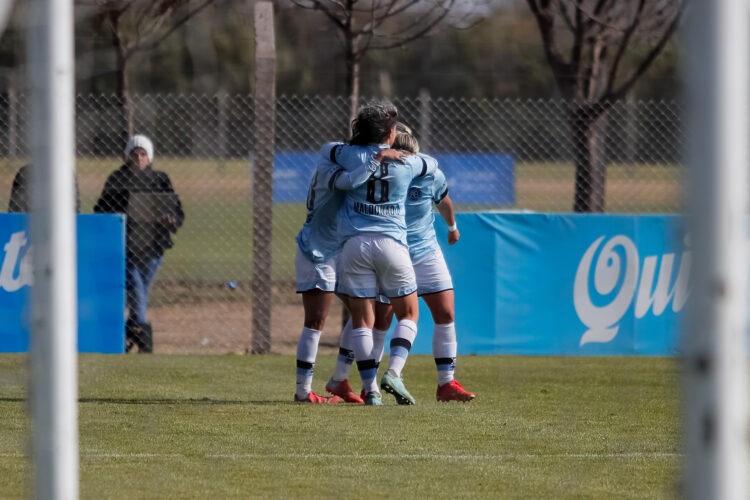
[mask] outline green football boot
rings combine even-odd
[[[365,396],[364,404],[372,406],[383,406],[381,394],[373,391],[369,393]]]
[[[415,405],[415,400],[405,387],[401,377],[396,377],[386,372],[381,379],[381,388],[385,391],[393,395],[399,405]]]

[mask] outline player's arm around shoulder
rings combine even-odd
[[[366,182],[376,170],[379,164],[373,161],[369,161],[350,171],[336,164],[328,162],[330,166],[329,172],[327,176],[329,189],[348,190],[355,189]]]
[[[433,174],[438,167],[438,163],[436,159],[423,153],[416,153],[418,154],[411,155],[405,158],[405,161],[412,171],[412,178],[415,178]]]
[[[368,146],[355,146],[337,142],[325,143],[321,149],[321,156],[330,161],[348,170],[352,170],[371,161],[377,152],[375,148]]]
[[[401,158],[406,154],[403,152],[391,149],[381,150],[366,162],[355,169],[350,171],[345,170],[343,167],[339,167],[334,174],[333,184],[336,189],[345,190],[355,189],[369,180],[374,173],[380,168],[382,162],[401,162]]]
[[[339,159],[338,161],[339,151],[342,147],[352,148],[340,142],[328,142],[321,147],[318,162],[316,175],[319,179],[323,179],[328,189],[350,190],[355,188],[366,182],[379,165],[378,163],[373,161],[372,156],[361,158],[358,164],[355,155],[346,160],[348,164],[343,166]]]
[[[341,143],[325,143],[321,149],[321,161],[329,162],[337,166],[333,171],[328,180],[329,188],[333,189],[348,190],[354,189],[365,183],[380,166],[383,161],[400,161],[406,153],[400,151],[369,146],[352,146]]]
[[[379,166],[381,162],[388,161],[393,161],[402,162],[402,158],[407,155],[407,153],[389,148],[383,148],[377,145],[363,146],[350,145],[338,143],[333,146],[324,145],[324,149],[320,151],[323,154],[327,152],[329,160],[349,170],[353,170],[364,164],[374,162],[375,167]]]
[[[322,145],[319,151],[320,156],[325,160],[332,162],[335,162],[335,152],[339,147],[345,144],[341,142],[327,142]]]

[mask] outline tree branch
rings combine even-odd
[[[612,66],[609,73],[607,88],[605,93],[610,93],[614,85],[619,65],[632,37],[636,30],[640,22],[642,13],[645,5],[645,0],[640,0],[636,12],[630,25],[626,30],[621,40],[617,51],[614,58]]]
[[[562,75],[570,74],[570,65],[565,62],[557,46],[557,42],[555,36],[555,29],[554,16],[550,11],[550,0],[527,0],[530,9],[534,15],[540,30],[541,35],[546,58],[551,67],[553,75],[561,91],[566,92],[569,86]]]
[[[189,20],[201,11],[214,2],[214,0],[205,0],[193,10],[184,15],[181,19],[174,23],[168,30],[158,37],[154,33],[147,35],[145,39],[142,39],[142,43],[132,48],[132,53],[144,50],[149,50],[154,48],[185,24]],[[164,15],[160,23],[167,18]],[[149,35],[153,40],[148,40]]]
[[[398,2],[394,0],[386,11],[386,12],[383,18],[388,17],[392,17],[398,15],[407,10],[418,3],[419,3],[419,0],[413,0],[402,3],[398,9],[393,9]],[[432,10],[438,7],[437,5],[429,9]]]
[[[644,59],[628,80],[618,89],[610,94],[608,98],[612,100],[617,100],[622,98],[630,91],[637,81],[647,70],[666,45],[669,40],[676,30],[682,18],[683,12],[684,4],[681,4],[673,20],[665,31],[657,44]]]
[[[582,13],[584,13],[580,7],[580,0],[576,0],[576,6],[574,26],[574,41],[571,49],[570,70],[572,75],[576,81],[576,87],[580,89],[583,87],[584,69],[581,62],[583,51],[585,30]]]
[[[324,14],[338,29],[343,30],[345,29],[345,23],[320,0],[310,0],[313,5],[309,6],[304,4],[299,0],[291,0],[293,4],[297,5],[298,7],[310,10],[318,10],[324,13]],[[340,1],[331,0],[331,4],[332,2],[346,13],[346,8]]]
[[[574,27],[573,22],[566,8],[566,2],[560,1],[558,3],[560,14],[564,22],[571,32],[574,32],[575,28]]]
[[[396,48],[407,44],[414,40],[423,36],[435,28],[439,23],[443,21],[450,11],[454,0],[451,0],[449,8],[442,7],[444,10],[435,18],[431,21],[425,24],[423,28],[405,37],[398,41],[389,44],[374,46],[371,49],[378,50],[386,50]],[[420,23],[416,22],[411,25],[411,26],[404,29],[402,33],[409,31],[414,26]]]
[[[588,82],[588,87],[585,98],[589,102],[597,102],[601,93],[600,84],[605,68],[607,53],[607,45],[601,37],[594,42],[589,55],[591,60],[589,67]]]

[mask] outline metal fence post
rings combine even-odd
[[[419,117],[420,129],[418,133],[420,144],[420,148],[424,151],[430,151],[431,149],[430,133],[431,125],[431,116],[430,107],[431,97],[428,89],[424,88],[419,89],[419,105],[420,103]]]
[[[17,127],[18,105],[17,95],[14,85],[13,80],[8,90],[8,157],[14,159],[18,156],[17,140],[18,132]]]
[[[217,111],[218,115],[217,122],[217,134],[216,139],[217,141],[216,150],[219,157],[219,165],[223,170],[227,157],[227,109],[228,93],[224,90],[220,90],[217,95]]]
[[[252,187],[253,207],[253,292],[251,353],[269,353],[271,344],[272,254],[272,181],[275,128],[275,70],[276,56],[275,51],[273,5],[270,1],[256,2],[254,9],[254,17],[256,44],[255,87],[254,156]]]

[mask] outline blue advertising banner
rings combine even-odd
[[[462,239],[450,248],[445,240],[447,228],[441,219],[436,224],[439,239],[454,281],[456,301],[456,323],[459,354],[600,355],[674,355],[678,353],[679,319],[688,295],[690,250],[685,248],[681,220],[678,216],[646,215],[571,215],[466,213],[456,216]],[[432,322],[428,308],[420,301],[419,334],[411,352],[425,354],[431,353]]]
[[[309,185],[319,156],[318,152],[276,152],[274,156],[273,181],[273,202],[306,202]]]
[[[91,353],[124,353],[125,256],[124,252],[125,238],[124,217],[119,215],[77,215],[78,291],[78,352]],[[0,272],[0,352],[24,352],[29,350],[29,320],[30,288],[34,284],[26,214],[0,214],[0,247],[3,251],[0,255],[2,266]]]
[[[447,178],[451,197],[454,202],[498,206],[515,206],[515,196],[514,162],[511,155],[496,153],[452,153],[452,154],[433,154]],[[273,185],[273,202],[304,202],[307,196],[310,179],[317,160],[318,152],[276,152],[274,158]]]
[[[439,167],[447,178],[451,200],[457,203],[480,205],[505,206],[515,206],[515,188],[514,165],[513,157],[507,154],[491,153],[453,153],[432,155],[438,160]]]

